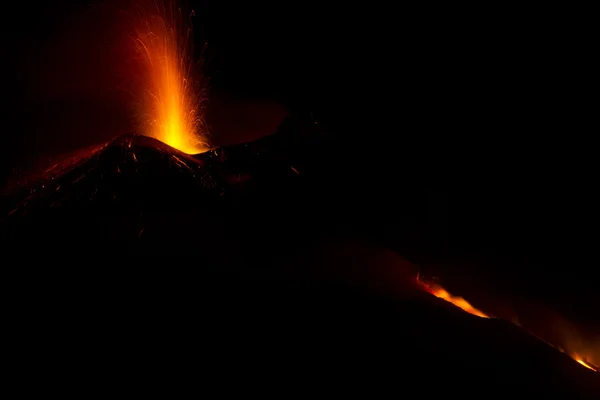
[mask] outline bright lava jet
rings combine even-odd
[[[138,3],[135,27],[134,42],[140,70],[135,92],[140,133],[153,137],[185,153],[194,154],[203,152],[211,148],[207,139],[207,130],[201,112],[201,104],[203,99],[200,74],[194,67],[192,47],[192,31],[188,20],[183,18],[183,13],[174,0],[142,0]]]

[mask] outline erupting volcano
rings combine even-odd
[[[261,40],[245,40],[251,48],[234,55],[238,39],[260,23],[235,6],[222,21],[197,9],[203,21],[202,33],[221,28],[232,40],[211,32],[210,63],[203,71],[212,78],[210,110],[203,112],[206,86],[192,44],[191,13],[179,6],[179,0],[114,0],[118,4],[105,11],[115,26],[107,48],[115,52],[98,58],[116,64],[109,80],[118,90],[119,120],[97,112],[112,124],[102,139],[91,136],[95,120],[86,120],[76,134],[91,137],[87,146],[38,158],[30,169],[15,169],[7,187],[0,190],[0,238],[8,286],[7,305],[15,317],[4,324],[15,333],[6,346],[16,353],[10,368],[45,390],[21,365],[69,377],[70,371],[59,368],[59,361],[105,381],[139,370],[131,360],[150,365],[175,365],[197,377],[198,361],[225,380],[221,387],[233,386],[247,392],[250,383],[283,384],[281,393],[303,387],[319,389],[329,380],[334,392],[364,381],[371,398],[373,389],[390,386],[388,393],[409,394],[417,389],[424,398],[448,397],[479,398],[491,395],[596,399],[600,389],[600,338],[577,305],[591,302],[565,304],[559,282],[523,268],[505,270],[505,261],[479,262],[475,256],[488,241],[469,243],[480,231],[470,229],[468,214],[451,214],[441,209],[463,209],[457,197],[450,202],[442,189],[456,183],[454,173],[414,175],[435,160],[428,151],[412,160],[408,155],[418,147],[410,139],[389,155],[378,150],[388,145],[376,135],[400,135],[379,123],[389,113],[409,139],[411,127],[396,112],[386,113],[381,101],[363,126],[336,95],[339,87],[316,83],[301,89],[306,68],[340,73],[341,68],[331,68],[303,45],[291,51],[289,62],[312,61],[272,86],[285,85],[269,94],[263,78],[286,64],[281,43],[260,49]],[[456,221],[456,242],[444,239],[447,221]],[[374,151],[355,146],[365,134],[373,135]],[[251,25],[243,30],[229,18],[235,10]],[[262,77],[239,60],[264,63]],[[464,185],[466,193],[479,192],[480,177]],[[280,35],[281,23],[253,39]],[[101,71],[84,75],[100,89]],[[83,91],[72,102],[107,94]],[[83,359],[91,360],[98,372],[80,366]],[[478,221],[486,215],[466,204]],[[332,99],[314,104],[309,99],[331,95]],[[549,288],[530,294],[533,284]],[[347,136],[355,124],[361,135]],[[376,60],[364,58],[360,63],[378,65]],[[257,368],[256,360],[276,371]],[[63,109],[65,102],[45,103]],[[84,379],[67,379],[67,387]],[[306,31],[314,26],[300,18]],[[424,107],[423,115],[439,117]],[[262,90],[274,99],[261,100]],[[205,115],[215,139],[211,142]],[[101,36],[109,30],[100,22]]]
[[[138,5],[135,25],[134,44],[140,66],[140,72],[135,85],[136,111],[140,133],[157,139],[179,150],[189,154],[202,153],[210,148],[207,136],[208,132],[201,111],[201,106],[204,99],[200,76],[193,59],[191,21],[184,18],[182,9],[177,6],[177,2],[172,0],[142,0]]]

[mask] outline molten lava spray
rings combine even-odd
[[[204,99],[200,72],[196,70],[193,60],[191,18],[183,18],[183,13],[176,0],[140,0],[137,5],[134,41],[140,67],[136,93],[137,113],[140,133],[153,137],[179,150],[189,154],[201,153],[209,149],[208,133],[201,112],[201,106]]]

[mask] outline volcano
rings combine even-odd
[[[145,247],[141,254],[180,254],[171,247],[191,246],[213,240],[225,220],[239,221],[236,232],[253,230],[266,223],[280,224],[284,221],[274,221],[267,211],[275,205],[301,210],[298,204],[302,196],[297,184],[303,180],[302,171],[307,158],[316,153],[308,150],[315,138],[295,136],[290,140],[287,135],[274,135],[255,142],[220,148],[192,156],[179,151],[153,138],[129,133],[107,143],[85,149],[53,162],[40,172],[25,176],[4,192],[3,203],[2,239],[10,241],[34,241],[43,245],[62,241],[82,245],[104,240],[126,240],[131,246],[127,249],[134,252],[143,243],[158,241],[162,245]]]
[[[152,341],[174,332],[199,345],[179,350],[174,362],[187,367],[199,360],[224,373],[226,381],[255,380],[266,374],[288,391],[297,386],[316,387],[322,383],[342,391],[362,384],[368,390],[418,391],[427,395],[516,395],[524,393],[572,398],[597,398],[600,388],[598,374],[575,363],[572,359],[506,321],[473,316],[419,288],[416,266],[347,228],[350,215],[338,206],[349,194],[360,190],[360,183],[337,197],[339,168],[333,167],[329,155],[333,145],[316,123],[287,119],[277,134],[253,142],[218,148],[196,155],[187,155],[157,140],[132,133],[54,161],[39,173],[25,176],[4,191],[0,232],[5,259],[19,260],[10,267],[11,296],[15,301],[15,337],[30,343],[26,353],[48,352],[47,360],[60,357],[43,344],[50,342],[81,346],[96,341],[101,344],[88,355],[97,358],[100,368],[117,368],[108,355],[130,350],[143,354]],[[128,339],[107,333],[117,325]],[[34,270],[17,265],[33,260],[37,263]],[[266,369],[256,369],[253,360],[261,360]],[[75,329],[81,333],[73,337],[62,333]],[[54,326],[41,335],[38,326]],[[225,360],[239,360],[234,368]]]

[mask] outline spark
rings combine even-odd
[[[182,16],[182,12],[174,0],[144,0],[134,39],[135,47],[143,68],[142,77],[137,93],[140,103],[139,118],[141,133],[155,138],[185,153],[194,154],[206,151],[210,148],[207,138],[207,130],[201,113],[202,91],[197,78],[199,73],[193,69],[191,42],[191,32]]]
[[[174,158],[177,164],[183,167],[184,167],[193,173],[194,173],[194,170],[190,167],[183,161],[179,158],[177,156],[173,155],[172,157]]]
[[[78,177],[78,178],[73,181],[73,183],[77,183],[78,182],[84,178],[86,174],[82,174],[82,175]]]

